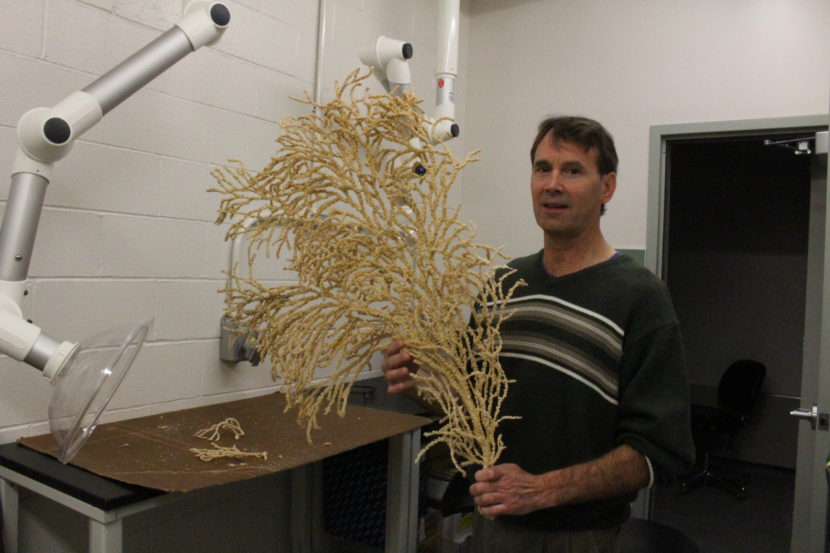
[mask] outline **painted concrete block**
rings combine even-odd
[[[296,75],[298,70],[297,64],[298,50],[298,33],[297,29],[273,17],[267,16],[260,12],[240,5],[235,7],[232,14],[233,23],[226,31],[216,47],[220,50],[249,61],[289,74]]]
[[[131,277],[201,277],[205,270],[205,223],[180,220],[113,215],[105,215],[103,219],[102,248],[102,267],[101,272],[102,276]]]
[[[74,145],[70,155],[56,165],[46,198],[46,205],[148,215],[156,214],[159,200],[159,156],[112,147],[106,145],[79,141]]]
[[[4,20],[9,21],[14,21],[15,25],[4,25],[3,31],[0,35],[0,49],[10,51],[27,56],[36,57],[40,55],[43,35],[44,17],[44,0],[30,0],[26,1],[3,2]]]
[[[111,403],[111,409],[116,409],[153,403],[162,403],[180,399],[197,397],[200,393],[200,379],[202,355],[202,348],[200,342],[186,342],[188,343],[145,344],[137,356],[133,365]]]
[[[210,173],[212,166],[202,163],[198,163],[163,157],[160,162],[161,166],[161,174],[158,204],[158,215],[169,217],[198,220],[212,223],[216,218],[219,205],[221,198],[219,194],[208,192],[211,187],[215,186],[215,180]]]
[[[257,68],[256,92],[257,97],[255,115],[268,121],[279,122],[290,116],[298,116],[309,112],[309,106],[291,98],[305,99],[306,93],[313,98],[314,92],[313,84],[264,67]],[[281,130],[275,126],[272,131],[272,140],[277,138]],[[274,143],[271,148],[277,149]]]
[[[24,363],[16,361],[3,355],[0,359],[0,399],[2,405],[0,412],[0,427],[5,427],[47,420],[48,416],[48,408],[51,392],[51,387],[40,371]]]
[[[244,114],[254,114],[256,106],[256,84],[257,66],[211,48],[204,48],[182,60],[168,72],[164,91],[179,97]]]
[[[96,213],[79,211],[52,209],[46,208],[42,213],[29,271],[30,277],[66,277],[92,275],[98,274],[101,258],[100,238],[102,217]]]
[[[221,281],[164,280],[156,282],[156,319],[153,335],[155,340],[177,340],[218,338],[221,317],[224,304],[224,296],[220,291],[225,283]]]
[[[102,74],[106,69],[107,34],[103,32],[113,19],[109,14],[93,7],[66,0],[56,0],[49,3],[47,16],[50,23],[47,27],[44,48],[45,59],[53,63],[98,75]]]
[[[182,10],[182,3],[174,0],[143,0],[139,2],[132,0],[114,0],[113,13],[121,17],[158,29],[165,30],[171,27],[181,18]]]
[[[210,138],[214,130],[211,123],[212,108],[149,90],[143,90],[138,92],[111,112],[102,122],[104,130],[104,139],[111,144],[150,153],[155,153],[195,161],[209,161]]]
[[[31,317],[37,325],[50,335],[59,340],[81,341],[98,336],[114,328],[131,327],[140,321],[154,317],[154,287],[152,281],[142,280],[49,279],[34,281],[29,299],[31,307]],[[105,342],[110,345],[118,344],[127,331]]]
[[[280,129],[273,123],[256,118],[243,116],[222,110],[212,110],[210,121],[212,132],[206,136],[206,140],[210,142],[210,161],[218,165],[223,165],[231,158],[239,159],[253,170],[257,171],[268,163],[276,148],[274,141]]]
[[[107,10],[111,10],[114,2],[114,0],[79,0],[81,2]]]

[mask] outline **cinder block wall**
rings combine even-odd
[[[303,113],[306,107],[288,99],[314,89],[317,59],[318,0],[226,0],[233,18],[220,43],[194,52],[118,107],[78,140],[69,156],[56,164],[43,211],[30,271],[30,290],[23,313],[51,335],[62,340],[82,340],[109,328],[153,317],[156,323],[143,349],[104,418],[114,420],[191,407],[264,393],[274,387],[267,367],[223,364],[218,357],[219,323],[223,307],[222,288],[229,255],[223,228],[213,224],[220,197],[205,191],[215,183],[208,172],[232,156],[257,169],[272,155],[280,118]],[[6,200],[16,143],[15,128],[20,115],[33,107],[51,106],[90,82],[175,24],[181,13],[183,0],[0,0],[4,16],[0,41],[0,172],[0,198]],[[414,86],[428,112],[435,106],[432,82],[436,44],[436,0],[327,0],[325,41],[321,59],[324,99],[331,97],[332,84],[359,65],[358,48],[382,34],[412,42],[416,50],[412,65]],[[36,369],[0,356],[0,444],[49,431],[47,419],[50,386]],[[73,519],[49,514],[48,543],[24,531],[23,544],[33,550],[85,550],[72,536],[65,538],[60,525]],[[461,69],[456,110],[463,127],[466,13],[462,16]],[[259,275],[272,281],[290,278],[276,264]],[[166,550],[164,540],[140,543],[140,551]],[[32,516],[37,519],[37,501],[31,501]],[[453,146],[463,152],[463,138]],[[279,541],[284,533],[266,538]]]

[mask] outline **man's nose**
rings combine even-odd
[[[549,173],[549,177],[546,181],[544,187],[546,191],[560,191],[563,189],[562,180],[562,176],[561,172],[553,170]]]

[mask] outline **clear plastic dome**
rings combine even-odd
[[[130,330],[122,328],[111,331],[82,342],[76,353],[53,379],[49,415],[50,429],[60,449],[58,459],[63,463],[69,463],[95,429],[97,422],[129,370],[152,325],[152,319],[140,323]]]

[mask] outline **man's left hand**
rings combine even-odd
[[[492,518],[501,515],[523,515],[547,506],[543,502],[544,489],[542,477],[531,474],[514,464],[507,463],[494,466],[477,471],[475,475],[476,482],[469,488],[479,512],[485,517]]]

